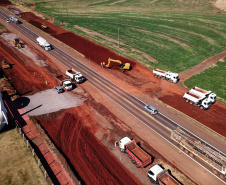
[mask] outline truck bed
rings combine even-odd
[[[180,185],[180,183],[173,178],[169,173],[168,170],[164,170],[161,174],[160,176],[159,174],[159,182],[160,180],[163,184],[168,185]]]
[[[164,74],[167,73],[165,71],[158,69],[153,70]]]
[[[71,75],[77,74],[77,71],[71,70],[67,70],[68,73],[73,74]]]
[[[128,150],[132,152],[137,158],[139,158],[140,161],[143,162],[150,159],[151,156],[148,154],[143,150],[136,144],[134,144],[133,140],[131,143],[127,144],[127,146]]]

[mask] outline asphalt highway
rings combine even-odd
[[[55,46],[54,45],[54,49],[47,52],[57,60],[62,63],[70,69],[72,68],[81,72],[88,80],[84,83],[89,83],[93,85],[96,89],[102,92],[121,107],[130,113],[134,117],[140,121],[144,124],[149,128],[153,130],[165,139],[169,141],[172,145],[176,146],[176,143],[172,141],[171,136],[171,132],[181,126],[168,118],[161,113],[154,115],[152,115],[144,109],[145,103],[135,97],[131,95],[102,76],[90,68],[74,58]],[[6,23],[13,27],[18,31],[31,40],[31,42],[37,43],[36,38],[40,36],[30,30],[23,24],[16,24],[12,22],[10,23]],[[216,149],[215,148],[199,138],[188,131],[184,129],[189,135],[204,143],[210,148],[215,151],[221,153],[226,157],[226,155]],[[4,20],[8,19],[8,15],[1,11],[0,12],[0,18]],[[197,160],[201,165],[207,167],[211,172],[211,169],[206,164],[199,160]]]

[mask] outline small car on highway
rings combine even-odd
[[[5,21],[8,23],[10,23],[10,20],[8,19]]]
[[[59,93],[57,94],[62,93],[64,92],[64,90],[62,87],[58,86],[55,86],[57,87],[53,87],[55,88],[53,89]]]
[[[157,114],[158,112],[156,108],[152,106],[148,105],[145,105],[144,107],[146,111],[150,112],[152,114]]]

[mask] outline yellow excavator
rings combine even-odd
[[[120,69],[127,70],[131,69],[130,68],[130,63],[123,63],[119,60],[115,60],[110,58],[109,57],[108,62],[106,65],[105,62],[102,62],[101,65],[103,67],[107,67],[108,68],[109,67],[111,62],[115,62],[120,64],[119,67],[120,65]]]
[[[42,24],[41,27],[43,29],[47,29],[48,27],[47,28],[46,24]]]
[[[14,41],[14,43],[15,47],[22,48],[22,43],[21,43],[19,38],[15,38]]]
[[[7,59],[3,59],[2,62],[2,68],[4,69],[11,68],[10,64],[5,60]]]

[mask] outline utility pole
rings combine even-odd
[[[118,29],[118,48],[120,48],[120,41],[119,34],[120,26]]]

